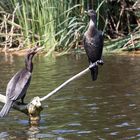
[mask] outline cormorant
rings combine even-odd
[[[26,57],[25,58],[25,68],[24,68],[18,72],[12,77],[7,86],[6,93],[6,102],[2,109],[0,113],[0,117],[3,117],[7,115],[10,110],[10,109],[15,101],[21,99],[21,103],[24,104],[24,98],[26,94],[28,88],[30,84],[32,71],[33,71],[33,65],[32,60],[34,56],[40,49],[38,46],[34,46],[36,47],[30,49],[27,53]]]
[[[89,63],[91,64],[97,61],[98,60],[100,60],[102,55],[103,43],[104,39],[103,38],[103,33],[97,29],[97,25],[96,27],[97,21],[97,16],[95,11],[93,10],[88,10],[88,12],[87,13],[90,18],[89,25],[87,30],[84,34],[83,41],[85,50],[88,57]],[[96,67],[90,68],[92,79],[93,81],[97,79],[98,71],[98,66],[94,66]],[[103,64],[103,62],[99,63],[102,64]]]

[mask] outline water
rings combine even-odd
[[[71,83],[47,100],[43,102],[44,109],[41,113],[41,121],[38,129],[31,129],[28,123],[28,117],[17,111],[11,110],[8,117],[0,119],[0,139],[7,140],[37,140],[41,139],[46,140],[130,140],[140,140],[140,71],[140,57],[134,56],[121,56],[109,55],[104,57],[105,64],[100,69],[98,79],[96,82],[91,82],[90,73],[85,75]],[[31,84],[26,97],[26,102],[29,102],[33,97],[38,96],[42,97],[47,94],[66,80],[87,67],[88,63],[85,55],[82,54],[78,56],[72,55],[63,56],[55,58],[47,58],[40,56],[36,56],[34,60],[34,69]],[[24,57],[0,55],[0,92],[4,94],[7,83],[10,79],[18,70],[24,66]],[[3,106],[0,102],[0,108]]]

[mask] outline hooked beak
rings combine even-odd
[[[36,52],[37,52],[44,49],[46,47],[38,47],[37,45]]]
[[[45,48],[43,47],[39,47],[37,44],[35,47],[31,48],[28,52],[28,53],[32,53],[35,54],[41,50]]]
[[[88,14],[88,11],[84,11],[85,14]]]

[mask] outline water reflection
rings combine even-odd
[[[96,82],[91,81],[90,73],[85,75],[82,77],[71,83],[52,97],[44,102],[43,105],[46,106],[41,115],[42,120],[38,129],[31,129],[28,124],[28,118],[21,113],[20,113],[12,109],[9,116],[0,120],[0,138],[17,139],[27,139],[72,140],[89,140],[93,139],[106,140],[123,139],[121,140],[134,139],[140,139],[140,93],[139,95],[140,87],[139,85],[140,81],[140,76],[139,72],[140,66],[140,57],[108,55],[104,57],[105,65],[100,67],[99,76]],[[35,96],[39,96],[41,97],[47,94],[66,80],[82,70],[88,65],[87,59],[85,55],[82,54],[78,56],[73,55],[69,55],[51,59],[38,56],[34,58],[34,69],[33,76],[30,87],[27,94],[26,101],[28,101]],[[24,57],[13,56],[13,62],[9,63],[3,60],[4,56],[0,55],[0,62],[1,66],[0,69],[1,73],[0,76],[0,92],[4,92],[8,81],[16,71],[23,67],[24,63]]]

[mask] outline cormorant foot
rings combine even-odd
[[[19,105],[26,105],[28,104],[23,102],[17,101],[16,100],[16,104]]]
[[[93,67],[93,63],[90,63],[89,65],[89,69],[92,69]],[[97,64],[98,63],[94,64],[97,65]]]
[[[22,103],[21,101],[21,105],[27,105],[27,103],[22,102],[24,103]]]
[[[100,65],[103,65],[104,64],[103,60],[99,60],[96,62]]]

